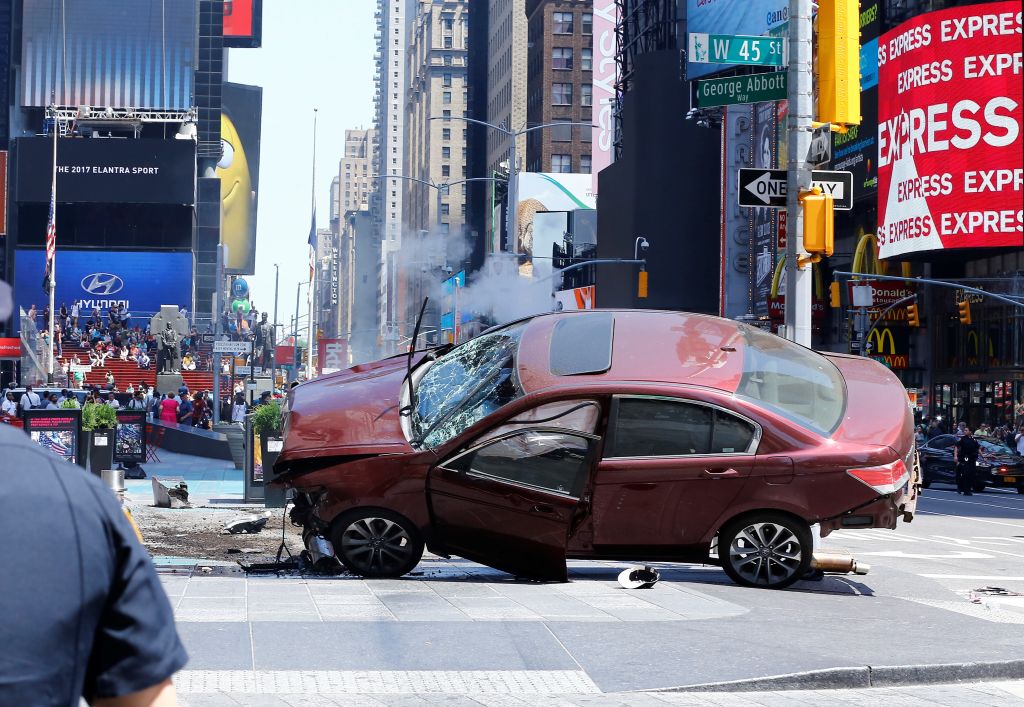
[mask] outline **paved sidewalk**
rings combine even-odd
[[[602,693],[586,681],[573,676],[571,671],[546,675],[538,679],[510,671],[486,673],[347,673],[275,672],[209,676],[184,671],[176,680],[182,707],[210,707],[226,705],[292,706],[333,705],[349,707],[433,705],[502,707],[513,705],[560,705],[584,707],[663,707],[667,705],[745,705],[766,706],[849,705],[890,707],[936,705],[955,707],[982,705],[999,707],[1024,704],[1024,681],[845,690],[813,690],[729,693],[681,693],[659,692]],[[562,688],[557,692],[545,692],[542,688]],[[318,691],[320,687],[334,688],[333,692]],[[218,684],[232,688],[218,691]]]

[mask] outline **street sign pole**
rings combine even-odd
[[[787,155],[787,202],[788,220],[786,258],[785,338],[807,347],[811,347],[811,314],[812,266],[808,264],[801,267],[797,259],[803,252],[803,214],[799,198],[800,192],[810,186],[812,166],[806,161],[810,147],[813,116],[812,32],[811,0],[789,0],[788,134]]]

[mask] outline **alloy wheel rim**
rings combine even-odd
[[[756,585],[766,586],[783,582],[793,577],[801,565],[804,551],[802,544],[793,531],[783,525],[769,522],[751,524],[741,529],[733,539],[729,549],[729,561],[736,572],[746,581]]]
[[[370,517],[357,520],[346,527],[342,535],[342,551],[347,559],[362,573],[386,573],[394,570],[404,564],[412,554],[412,539],[402,526],[388,519],[377,517]]]

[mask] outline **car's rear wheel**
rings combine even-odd
[[[922,464],[921,469],[921,487],[927,489],[932,485],[932,479],[930,474],[928,464]]]
[[[744,586],[778,589],[789,586],[806,574],[810,566],[813,549],[811,530],[806,523],[793,517],[778,513],[764,512],[747,516],[728,523],[720,533],[718,548],[723,568],[732,580]]]
[[[984,483],[975,483],[972,487],[973,492],[978,493],[984,492],[987,487]]]
[[[416,527],[406,518],[396,513],[382,509],[357,509],[344,514],[332,524],[331,539],[338,559],[353,573],[370,578],[399,577],[411,571],[419,562],[423,554],[424,544]]]

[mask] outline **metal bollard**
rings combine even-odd
[[[125,471],[122,469],[101,470],[101,477],[103,484],[119,495],[125,491],[124,478]]]

